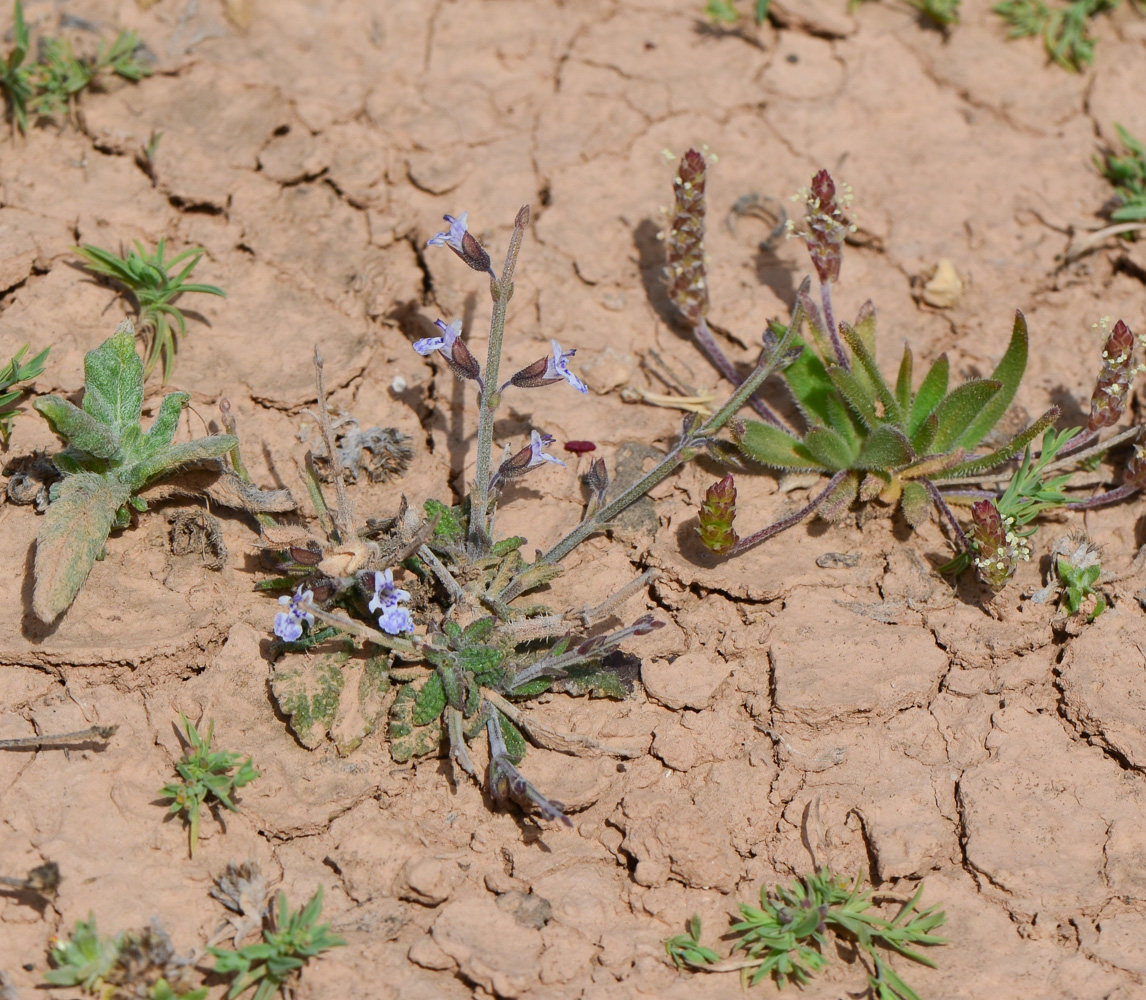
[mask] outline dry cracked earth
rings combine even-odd
[[[817,865],[868,873],[882,892],[908,894],[925,878],[924,902],[943,904],[950,944],[933,952],[938,969],[899,967],[921,996],[1131,1000],[1146,994],[1146,620],[1133,574],[1110,586],[1113,608],[1076,636],[1062,635],[1029,596],[1056,538],[1082,526],[1105,547],[1104,565],[1123,571],[1143,541],[1139,502],[1043,525],[1030,562],[988,615],[974,586],[953,587],[933,569],[950,551],[937,522],[913,533],[893,518],[802,526],[730,562],[706,556],[694,536],[696,505],[718,468],[695,463],[662,484],[609,534],[582,546],[543,599],[557,610],[592,605],[647,568],[661,575],[624,613],[655,612],[668,626],[629,648],[642,658],[642,687],[624,703],[547,696],[533,711],[549,725],[623,747],[627,757],[529,752],[524,770],[572,811],[574,830],[499,811],[443,758],[394,765],[381,731],[348,756],[302,748],[268,698],[271,599],[252,590],[260,575],[255,522],[224,516],[225,568],[170,552],[165,508],[114,537],[72,609],[51,629],[31,617],[28,575],[38,519],[30,506],[0,506],[0,738],[117,724],[107,747],[0,754],[0,875],[19,875],[50,857],[65,877],[51,906],[0,888],[0,963],[17,997],[75,995],[40,986],[49,938],[94,910],[105,933],[160,918],[181,951],[203,944],[221,917],[206,889],[228,860],[253,859],[298,902],[325,886],[325,916],[349,943],[310,965],[295,990],[300,999],[739,997],[738,977],[680,973],[667,964],[661,942],[698,913],[714,946],[737,902]],[[442,366],[410,350],[436,318],[461,318],[480,357],[490,308],[482,284],[450,254],[423,249],[445,213],[463,212],[497,259],[521,203],[534,208],[511,310],[505,365],[524,366],[556,339],[574,348],[590,397],[556,389],[513,396],[495,432],[515,447],[532,427],[594,443],[611,468],[635,469],[679,430],[680,412],[629,400],[664,389],[653,354],[699,388],[719,381],[670,314],[661,283],[660,210],[670,199],[673,154],[703,143],[719,158],[709,178],[712,312],[737,363],[750,363],[767,319],[785,316],[808,263],[799,242],[762,245],[770,226],[732,211],[745,195],[785,202],[822,165],[855,187],[858,235],[846,258],[836,308],[845,317],[873,298],[885,365],[908,338],[921,364],[946,351],[961,377],[990,371],[1021,308],[1032,327],[1033,357],[1016,405],[1033,414],[1055,401],[1076,418],[1096,372],[1100,315],[1146,330],[1141,250],[1111,241],[1065,267],[1067,244],[1093,227],[1110,190],[1091,163],[1118,123],[1146,136],[1146,23],[1128,6],[1099,24],[1096,68],[1076,76],[1047,65],[1037,43],[1009,42],[985,0],[964,0],[964,23],[945,37],[890,0],[846,13],[844,0],[775,1],[779,23],[736,32],[708,28],[698,0],[469,0],[25,2],[32,27],[56,32],[62,16],[138,31],[156,61],[155,77],[84,99],[76,123],[0,139],[0,358],[26,341],[54,348],[37,390],[77,394],[84,353],[109,335],[130,305],[76,267],[72,244],[204,246],[197,279],[225,286],[227,299],[192,298],[171,386],[193,394],[184,435],[217,425],[219,397],[231,400],[254,479],[300,492],[297,467],[314,439],[312,350],[320,344],[337,408],[413,435],[417,460],[399,483],[354,486],[358,511],[383,517],[406,496],[453,498],[473,463],[476,404]],[[179,755],[178,711],[215,721],[218,745],[252,755],[263,777],[241,793],[241,813],[205,818],[199,855],[188,861],[186,831],[156,803]],[[499,525],[543,549],[578,520],[588,459],[571,454],[507,495]],[[776,478],[739,476],[742,534],[801,504],[806,491],[781,492]],[[918,304],[912,290],[941,257],[954,263],[966,290],[947,310]],[[857,995],[865,974],[846,950],[801,994],[811,1000]],[[4,462],[57,444],[36,414],[19,418]],[[152,182],[135,154],[161,131]],[[163,389],[151,382],[146,418]]]

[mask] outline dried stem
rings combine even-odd
[[[85,729],[63,734],[33,736],[0,740],[0,750],[35,749],[52,746],[64,746],[96,740],[106,741],[116,732],[117,726],[94,725]]]
[[[349,541],[353,536],[354,515],[352,502],[349,497],[344,483],[344,472],[336,446],[334,430],[329,416],[324,376],[324,361],[317,345],[314,352],[318,401],[318,412],[316,416],[328,451],[331,472],[333,476],[338,504],[337,511],[331,516],[339,533],[341,541]]]

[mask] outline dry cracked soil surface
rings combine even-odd
[[[64,879],[50,906],[0,888],[0,964],[16,997],[76,995],[41,986],[49,940],[94,910],[105,933],[160,919],[181,951],[203,944],[221,918],[206,889],[228,861],[252,859],[298,903],[324,886],[324,916],[349,943],[308,966],[294,992],[301,999],[739,997],[737,976],[682,974],[666,962],[662,941],[698,913],[714,946],[737,902],[818,865],[868,874],[881,891],[943,904],[950,940],[933,969],[899,966],[921,996],[1131,1000],[1146,995],[1146,620],[1134,575],[1111,585],[1112,609],[1073,636],[1027,598],[1057,537],[1084,526],[1122,571],[1144,540],[1138,502],[1042,527],[1032,560],[988,615],[977,591],[934,572],[951,548],[935,520],[914,532],[894,518],[801,526],[729,562],[707,556],[694,538],[696,506],[719,469],[697,462],[667,480],[614,531],[584,544],[541,600],[560,610],[592,605],[647,568],[661,574],[623,613],[655,612],[668,626],[627,648],[642,658],[642,685],[623,703],[548,695],[532,710],[549,725],[630,748],[628,759],[530,750],[523,769],[572,812],[572,830],[499,809],[443,757],[392,763],[383,727],[350,754],[302,747],[268,697],[271,598],[257,593],[259,532],[251,519],[221,516],[230,561],[219,571],[169,549],[166,507],[113,536],[72,609],[50,629],[31,616],[29,574],[38,518],[31,506],[0,505],[0,739],[117,724],[107,746],[0,753],[0,875],[17,876],[52,858]],[[516,447],[532,426],[595,445],[612,469],[666,447],[680,427],[680,412],[626,399],[664,389],[652,353],[701,388],[719,382],[666,305],[659,240],[674,167],[662,152],[704,144],[719,158],[709,178],[712,314],[736,363],[751,364],[766,321],[786,315],[809,264],[799,241],[764,245],[769,225],[731,210],[747,194],[782,203],[824,165],[855,188],[858,230],[836,297],[844,317],[874,299],[884,364],[909,338],[919,365],[946,351],[960,377],[988,372],[1004,348],[1015,308],[1026,312],[1035,346],[1016,405],[1034,415],[1057,401],[1075,418],[1093,383],[1100,315],[1144,329],[1146,260],[1133,244],[1108,243],[1064,267],[1070,234],[1096,228],[1109,188],[1091,163],[1118,123],[1146,136],[1146,24],[1127,6],[1099,24],[1096,68],[1077,75],[1047,65],[1039,44],[1008,41],[987,0],[964,0],[964,23],[945,36],[889,0],[847,12],[844,0],[776,3],[781,24],[719,32],[704,23],[699,0],[297,0],[25,1],[33,30],[136,29],[156,62],[154,77],[84,98],[75,122],[0,138],[0,358],[27,341],[54,349],[36,390],[77,397],[83,356],[132,312],[129,303],[76,267],[72,244],[204,246],[197,279],[225,286],[227,299],[195,297],[170,386],[193,395],[184,436],[219,424],[218,399],[230,399],[255,481],[299,489],[297,468],[314,437],[312,347],[321,345],[336,408],[413,436],[417,459],[401,481],[351,487],[360,513],[391,515],[401,495],[452,499],[473,468],[476,403],[442,365],[410,350],[436,318],[464,318],[473,351],[482,357],[490,305],[480,281],[449,253],[424,249],[445,214],[463,212],[497,259],[521,203],[534,206],[510,313],[505,363],[512,371],[546,352],[550,337],[575,349],[589,397],[558,388],[512,396],[495,431]],[[215,722],[217,745],[252,755],[263,776],[240,794],[241,812],[205,817],[198,857],[188,860],[186,830],[156,800],[179,755],[178,711]],[[501,527],[544,549],[579,519],[589,457],[566,456],[505,495]],[[796,507],[808,494],[764,475],[737,477],[746,531]],[[866,980],[854,954],[832,951],[830,967],[800,994],[810,1000],[858,995]],[[946,310],[917,303],[912,287],[945,257],[966,286]],[[58,445],[34,413],[18,419],[4,462]],[[135,154],[161,132],[153,181]],[[164,387],[149,382],[148,418]]]

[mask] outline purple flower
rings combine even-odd
[[[552,357],[542,358],[514,374],[506,384],[511,384],[524,388],[533,388],[548,385],[564,379],[580,393],[587,393],[588,388],[568,367],[565,359],[576,355],[576,350],[563,351],[559,342],[555,340],[551,341],[553,352]]]
[[[546,462],[564,466],[564,462],[553,456],[546,453],[543,448],[553,443],[554,439],[551,435],[544,435],[533,429],[529,446],[503,461],[493,477],[491,484],[493,486],[504,480],[520,477],[530,470]]]
[[[287,610],[277,613],[275,617],[273,630],[275,635],[287,642],[297,641],[302,636],[302,625],[304,621],[311,628],[314,624],[314,616],[309,609],[312,605],[313,591],[300,585],[293,596],[284,595],[279,598],[279,604],[287,606]]]
[[[469,266],[475,270],[488,273],[496,280],[488,254],[473,235],[468,231],[467,224],[468,212],[463,212],[457,219],[449,215],[444,216],[450,227],[447,232],[438,233],[427,241],[427,246],[448,246]]]
[[[544,452],[542,448],[553,443],[554,439],[550,434],[542,435],[536,430],[531,431],[530,458],[527,468],[533,468],[545,462],[549,462],[564,467],[565,463],[555,457]]]
[[[372,612],[381,611],[378,621],[380,629],[392,635],[413,631],[414,623],[408,609],[400,607],[400,603],[410,600],[410,593],[394,586],[392,570],[388,568],[384,571],[374,573],[374,595],[367,608]]]
[[[413,349],[421,355],[427,356],[436,351],[440,352],[452,370],[459,378],[480,381],[480,365],[460,338],[462,327],[462,320],[455,320],[446,324],[439,318],[434,324],[442,331],[443,336],[420,339],[414,342]]]

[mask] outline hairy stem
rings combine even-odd
[[[702,316],[694,329],[696,339],[703,351],[712,363],[729,382],[736,386],[743,381],[732,363],[717,344],[704,318]],[[783,429],[783,424],[766,404],[753,394],[748,401],[754,411],[770,424]]]
[[[483,555],[489,546],[489,511],[490,463],[493,440],[494,414],[500,397],[490,389],[497,385],[508,304],[513,292],[513,273],[530,215],[529,206],[522,206],[516,218],[500,280],[490,283],[494,301],[486,365],[483,375],[482,390],[479,399],[480,410],[479,414],[477,464],[476,476],[470,496],[469,542],[476,552]]]
[[[937,508],[950,524],[963,551],[973,553],[974,548],[970,540],[959,524],[952,511],[944,499],[937,486],[929,479],[921,479],[920,481],[928,491]]]
[[[1138,492],[1138,488],[1127,484],[1097,495],[1086,500],[1071,502],[1063,505],[1065,510],[1090,510],[1116,503]]]
[[[811,515],[824,501],[848,474],[848,470],[843,470],[836,473],[821,492],[816,495],[806,506],[756,533],[739,540],[728,553],[729,556],[737,555],[758,544],[796,525]]]
[[[823,318],[839,365],[845,370],[850,370],[850,365],[839,336],[837,327],[834,317],[830,281],[824,281],[820,283],[821,299],[824,314]]]

